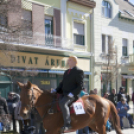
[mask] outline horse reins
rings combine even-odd
[[[32,110],[35,108],[39,107],[43,107],[54,104],[55,103],[59,102],[59,99],[58,101],[54,101],[54,100],[50,103],[44,104],[46,105],[34,106],[34,97],[35,99],[33,90],[34,88],[32,86],[30,90],[32,91],[32,95],[30,96],[32,96],[30,102],[31,102],[31,106],[30,104],[25,105],[27,104],[21,104],[22,107],[26,107],[24,106],[29,107],[30,107],[30,110],[32,114]],[[42,122],[45,117],[47,113],[47,110],[43,116],[42,118],[41,116],[42,120]],[[26,87],[25,84],[24,87]],[[52,106],[51,105],[51,107],[52,107]]]

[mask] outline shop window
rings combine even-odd
[[[85,39],[84,28],[84,24],[80,23],[78,23],[74,22],[73,34],[74,38],[74,44],[81,45],[85,45]]]
[[[109,2],[105,1],[103,1],[102,4],[102,16],[107,18],[111,18],[112,16],[112,8]]]
[[[122,39],[122,56],[128,56],[128,40],[126,39]]]
[[[124,87],[127,93],[127,79],[126,79],[122,77],[122,87]],[[125,75],[127,74],[122,74]]]
[[[110,94],[111,89],[111,85],[112,81],[111,83],[112,77],[110,73],[102,73],[101,76],[101,88],[102,96],[105,92],[109,92]]]

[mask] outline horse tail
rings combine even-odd
[[[118,134],[122,134],[120,126],[120,120],[116,109],[113,103],[111,101],[110,103],[110,107],[111,111],[110,109],[110,114],[112,118],[110,119],[112,119],[112,123],[117,133]]]

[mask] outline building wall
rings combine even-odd
[[[85,46],[77,45],[77,48],[75,45],[76,50],[83,51],[90,51],[90,29],[91,31],[90,26],[90,16],[92,12],[92,9],[88,8],[90,7],[87,7],[73,3],[74,2],[67,2],[67,28],[66,32],[67,38],[69,38],[73,40],[74,40],[73,37],[73,28],[74,22],[76,22],[84,24],[85,28],[84,26],[85,34]]]
[[[134,33],[133,34],[134,28],[134,22],[125,20],[118,17],[119,10],[119,6],[116,4],[114,0],[105,0],[107,1],[111,4],[112,8],[112,18],[106,18],[102,17],[102,0],[95,0],[96,2],[96,7],[94,10],[94,19],[93,17],[94,25],[94,42],[95,48],[94,52],[95,56],[94,58],[95,66],[94,72],[95,71],[99,72],[98,65],[96,64],[100,64],[102,63],[102,59],[100,55],[102,54],[102,40],[101,35],[103,34],[107,35],[112,36],[115,41],[115,45],[117,46],[118,52],[118,63],[122,64],[121,63],[122,51],[122,38],[124,38],[128,39],[128,54],[132,54],[133,53],[133,49]],[[102,89],[101,88],[100,85],[101,80],[97,82],[98,76],[94,75],[94,87],[99,89],[98,90]],[[123,73],[122,69],[119,69],[119,72],[118,89],[121,85],[121,74]],[[116,88],[115,83],[112,84],[113,88]],[[101,64],[100,67],[101,69]]]
[[[60,10],[61,5],[60,1],[61,3],[61,0],[56,0],[56,2],[53,0],[28,0],[34,2],[35,2],[39,4],[43,4],[49,6],[56,7],[54,8],[59,8]]]

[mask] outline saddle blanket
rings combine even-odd
[[[84,108],[84,104],[82,99],[80,98],[75,102],[73,102],[69,108],[70,108],[70,114],[74,114],[75,112],[76,115],[81,114],[85,114]],[[60,112],[61,112],[61,111],[58,101],[57,103],[57,111]]]

